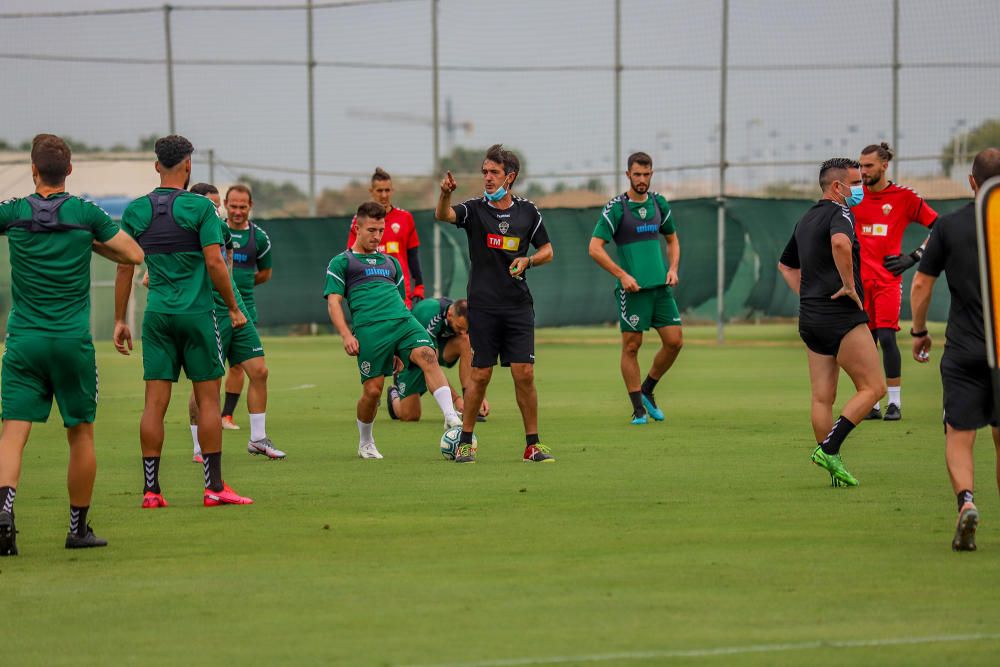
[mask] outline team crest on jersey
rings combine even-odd
[[[367,361],[363,361],[360,366],[361,373],[367,376],[371,370],[371,364]]]
[[[643,208],[639,209],[639,217],[644,220],[647,216],[647,212],[646,208]]]
[[[882,206],[882,209],[883,215],[888,216],[891,212],[893,208],[890,204],[886,204]]]
[[[238,249],[242,246],[241,245],[238,241],[236,241],[234,237],[233,242],[233,247],[234,249]]]
[[[367,258],[366,260],[370,265],[374,265],[377,263],[377,259],[373,258]]]
[[[501,234],[505,234],[508,232],[509,228],[509,223],[505,221],[503,221],[499,223],[498,227]]]
[[[628,321],[629,323],[633,328],[637,326],[639,322],[640,317],[634,314],[630,316],[629,315]]]
[[[392,223],[391,226],[391,230],[392,228],[393,232],[398,234],[401,228],[401,227],[399,223]]]

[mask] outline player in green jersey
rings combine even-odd
[[[471,372],[472,351],[468,335],[468,303],[466,299],[453,300],[443,297],[418,301],[411,310],[413,316],[427,331],[438,353],[438,365],[449,368],[459,364],[459,379],[461,388],[468,386]],[[421,414],[420,396],[427,391],[427,385],[421,369],[414,364],[394,376],[395,384],[389,389],[388,410],[391,418],[403,421],[419,421]],[[452,389],[452,399],[458,413],[464,409],[463,397]],[[483,421],[489,413],[489,405],[485,398],[479,412]]]
[[[651,156],[638,152],[629,156],[626,174],[630,183],[629,190],[611,200],[605,207],[590,240],[589,253],[596,263],[617,278],[615,294],[622,340],[621,371],[633,408],[632,424],[646,424],[649,418],[663,422],[664,414],[655,401],[653,392],[657,383],[673,364],[682,346],[681,318],[671,288],[677,284],[680,247],[669,205],[660,194],[648,191],[653,173]],[[643,332],[652,327],[657,331],[662,344],[645,379],[640,383],[638,352],[643,340]],[[613,261],[604,246],[612,240],[617,245],[619,263]],[[665,237],[668,265],[664,261],[659,238]]]
[[[384,385],[384,377],[413,364],[421,369],[428,385],[445,418],[446,427],[451,428],[463,424],[453,407],[451,390],[440,367],[431,336],[406,308],[404,276],[397,259],[377,252],[385,229],[385,209],[378,203],[366,202],[357,209],[357,238],[352,248],[333,258],[328,265],[324,293],[331,322],[343,339],[345,353],[357,357],[363,392],[357,404],[357,424],[359,431],[358,457],[369,459],[383,459],[375,445],[372,428]],[[352,326],[348,327],[343,310],[345,300],[352,314]]]
[[[142,326],[142,354],[146,391],[140,433],[145,480],[143,508],[167,507],[159,485],[158,471],[164,439],[164,419],[170,400],[172,384],[178,381],[181,367],[191,381],[199,411],[199,436],[204,457],[205,487],[202,500],[205,506],[252,503],[252,499],[239,496],[223,480],[221,464],[221,425],[218,381],[224,373],[219,327],[215,316],[212,287],[222,296],[233,331],[242,328],[247,321],[236,300],[221,248],[223,241],[221,225],[214,206],[207,198],[186,191],[191,173],[193,145],[183,136],[171,135],[155,141],[160,187],[129,204],[122,216],[122,227],[144,249],[149,270],[149,296]],[[131,293],[134,267],[119,264],[115,288],[115,348],[126,356],[132,348],[132,335],[124,319]]]
[[[227,190],[225,200],[226,221],[233,240],[233,274],[236,285],[246,307],[250,321],[256,325],[258,319],[254,292],[255,287],[269,281],[272,276],[271,240],[264,230],[249,220],[252,207],[252,192],[249,186],[237,183]],[[243,377],[246,370],[237,363],[230,367],[225,383],[226,394],[222,412],[224,429],[239,430],[239,426],[234,423],[233,414],[243,388]],[[249,407],[250,398],[248,393],[248,410],[253,414],[253,409]]]
[[[70,529],[65,542],[66,548],[102,547],[108,543],[94,535],[87,521],[96,474],[93,424],[97,405],[97,371],[90,329],[90,276],[92,250],[118,263],[141,264],[144,252],[97,205],[65,193],[65,180],[72,170],[71,151],[63,139],[51,134],[39,134],[32,140],[31,171],[36,190],[31,196],[0,202],[0,233],[8,237],[10,257],[13,306],[10,312],[0,391],[3,425],[0,437],[0,556],[17,555],[14,502],[21,471],[23,452],[34,422],[47,422],[55,397],[66,430],[70,450],[67,480],[70,503]]]
[[[262,455],[270,459],[283,459],[287,454],[276,448],[266,432],[266,414],[268,369],[264,359],[264,350],[258,334],[233,280],[234,294],[242,312],[248,319],[247,325],[234,331],[229,324],[226,305],[220,294],[213,289],[216,319],[219,324],[223,354],[232,367],[241,364],[250,379],[250,388],[248,392],[248,404],[251,432],[247,447],[249,454]],[[198,438],[198,408],[193,393],[189,400],[189,412],[193,445],[193,461],[202,463],[203,459]],[[190,187],[191,192],[205,196],[219,209],[219,194],[216,187],[207,183],[198,183]],[[232,274],[233,241],[228,227],[220,218],[220,223],[223,233],[226,263]]]

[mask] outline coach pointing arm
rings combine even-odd
[[[457,216],[451,205],[451,196],[457,187],[457,183],[450,171],[447,171],[445,176],[442,180],[440,185],[441,191],[435,212],[435,216],[437,220],[454,224],[457,220]]]

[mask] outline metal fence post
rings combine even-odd
[[[164,16],[165,54],[167,85],[168,117],[169,133],[176,134],[174,85],[173,68],[172,39],[171,30],[171,15],[173,8],[170,4],[163,5]]]
[[[433,175],[431,181],[433,185],[436,177],[440,177],[441,167],[440,142],[439,76],[438,31],[438,0],[430,0],[431,8],[432,104],[433,150]],[[436,299],[442,296],[442,260],[441,245],[443,241],[440,224],[435,224],[433,228],[433,295]]]
[[[899,134],[898,130],[899,120],[899,72],[900,68],[899,53],[899,0],[893,0],[893,23],[892,68],[892,148],[898,155],[899,147]],[[898,160],[891,161],[892,177],[894,181],[898,178]]]
[[[316,188],[316,161],[315,138],[315,112],[314,89],[314,75],[316,64],[314,54],[313,0],[307,0],[307,81],[308,129],[309,199],[308,212],[310,217],[315,217],[317,213]]]
[[[724,328],[725,252],[725,236],[726,174],[727,162],[726,158],[728,62],[729,12],[729,0],[722,0],[722,30],[720,76],[719,165],[719,188],[717,218],[717,342],[721,344],[724,340]]]
[[[621,0],[615,0],[614,7],[615,14],[614,21],[615,28],[614,35],[614,57],[615,61],[614,70],[614,144],[612,172],[616,172],[620,168],[622,160],[621,151],[621,142],[622,92],[622,74],[623,68],[621,54]],[[611,186],[614,187],[614,180]]]

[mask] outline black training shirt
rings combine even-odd
[[[478,309],[495,311],[516,310],[533,303],[526,279],[511,277],[509,268],[514,259],[527,256],[529,243],[537,249],[550,241],[542,221],[542,216],[533,202],[514,196],[511,208],[503,210],[494,207],[484,198],[467,200],[453,207],[456,217],[456,225],[465,230],[468,239],[469,255],[471,264],[467,291],[469,306]],[[529,270],[521,276],[530,275]]]
[[[856,317],[860,310],[857,304],[846,295],[833,301],[830,297],[844,286],[834,260],[831,244],[831,236],[840,233],[846,234],[852,241],[853,271],[855,290],[863,301],[863,291],[860,273],[860,246],[855,234],[854,218],[849,209],[833,201],[824,199],[817,202],[797,223],[791,237],[782,254],[780,262],[786,266],[801,269],[800,300],[800,321],[825,321],[832,317],[845,316]],[[861,322],[868,320],[862,317]]]
[[[970,202],[967,206],[939,218],[932,229],[925,251],[918,268],[919,272],[936,277],[945,271],[951,298],[946,334],[945,348],[951,354],[957,354],[964,358],[982,359],[986,364],[986,349],[975,209],[974,203]]]

